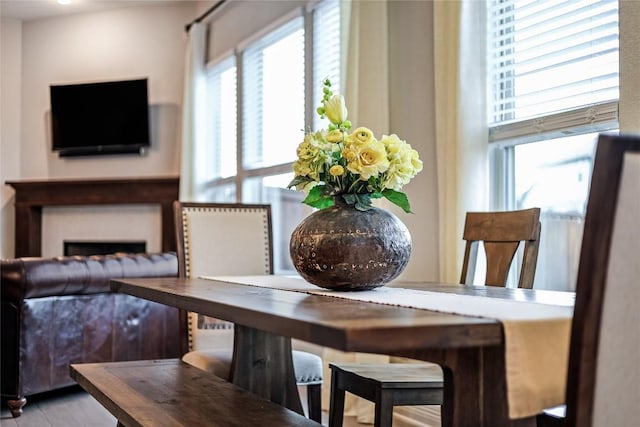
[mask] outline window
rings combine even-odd
[[[243,140],[243,168],[254,169],[295,161],[296,154],[295,149],[303,137],[305,114],[305,52],[304,21],[301,15],[291,20],[250,45],[242,51],[243,74],[243,114],[242,118]]]
[[[322,98],[322,93],[314,90],[324,78],[330,78],[338,90],[340,83],[340,6],[338,0],[325,0],[314,4],[308,11],[297,13],[277,25],[262,32],[260,36],[236,48],[235,52],[213,62],[208,69],[209,120],[206,139],[211,148],[211,179],[207,189],[207,200],[222,202],[269,203],[272,208],[274,247],[274,268],[277,273],[288,273],[294,271],[289,258],[289,236],[300,220],[312,211],[301,203],[304,194],[286,188],[293,177],[292,164],[296,157],[296,148],[303,139],[305,130],[317,125],[313,113]]]
[[[237,70],[235,56],[228,56],[208,69],[207,78],[207,108],[208,126],[205,130],[207,146],[201,148],[202,155],[207,157],[208,171],[212,184],[206,188],[205,199],[217,202],[231,202],[236,200],[235,178],[237,174]]]
[[[495,209],[522,209],[540,206],[542,213],[542,232],[535,287],[541,289],[574,290],[578,259],[595,143],[598,132],[617,130],[618,70],[618,0],[565,0],[543,1],[521,0],[489,0],[488,26],[489,127],[489,138],[492,148],[492,202]]]
[[[210,128],[211,133],[207,139],[211,141],[230,141],[230,144],[214,144],[215,151],[209,164],[213,165],[212,173],[217,178],[227,178],[236,175],[237,171],[236,163],[237,155],[235,144],[237,137],[237,123],[236,119],[237,111],[237,98],[236,94],[237,86],[236,66],[234,57],[229,57],[210,69],[208,80],[209,89],[211,93],[209,111],[218,112],[211,117],[212,122]]]

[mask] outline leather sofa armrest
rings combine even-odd
[[[39,297],[103,293],[110,292],[110,279],[115,278],[164,277],[178,276],[177,255],[173,252],[155,253],[127,254],[122,253],[107,255],[57,257],[53,258],[27,257],[4,260],[0,261],[1,283],[1,295],[3,302],[20,303],[23,299]]]

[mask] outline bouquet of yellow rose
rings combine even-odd
[[[333,205],[334,197],[341,196],[345,203],[352,205],[358,210],[365,211],[372,207],[372,199],[384,197],[401,208],[407,213],[411,212],[407,196],[399,190],[424,168],[417,151],[396,135],[383,135],[379,141],[370,129],[361,126],[351,132],[351,123],[347,118],[348,113],[344,99],[340,94],[334,94],[331,89],[331,83],[327,78],[324,82],[322,105],[317,109],[317,113],[330,121],[329,128],[306,134],[304,140],[297,148],[297,159],[293,165],[295,176],[288,186],[307,192],[304,203],[316,208],[322,209]]]

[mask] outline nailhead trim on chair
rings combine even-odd
[[[183,207],[182,215],[183,217],[183,235],[188,236],[190,235],[187,228],[189,223],[187,220],[187,216],[188,211],[195,212],[224,212],[231,211],[240,213],[245,212],[251,213],[258,212],[262,213],[264,238],[263,240],[267,246],[264,251],[267,255],[269,252],[268,243],[269,242],[268,233],[269,224],[266,212],[262,209],[236,207],[232,208],[194,207]],[[190,351],[194,349],[194,339],[193,332],[197,327],[197,314],[189,313],[188,318],[189,325],[188,328],[188,347]],[[190,252],[188,239],[185,237],[184,243],[185,263],[185,271],[187,277],[191,277]],[[269,275],[270,269],[270,261],[268,256],[265,256],[264,265],[264,273]],[[220,328],[213,329],[233,329],[233,324],[229,323],[223,323]]]

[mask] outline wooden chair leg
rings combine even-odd
[[[307,400],[308,406],[309,418],[320,423],[322,422],[321,392],[321,384],[313,384],[307,386]]]
[[[329,420],[329,427],[342,427],[343,423],[345,396],[345,390],[338,388],[338,374],[336,370],[332,370],[330,399]]]
[[[536,427],[564,427],[564,418],[545,413],[546,414],[541,414],[536,417]]]
[[[393,401],[392,394],[384,391],[380,390],[377,394],[375,405],[375,414],[374,427],[391,427],[393,418]]]

